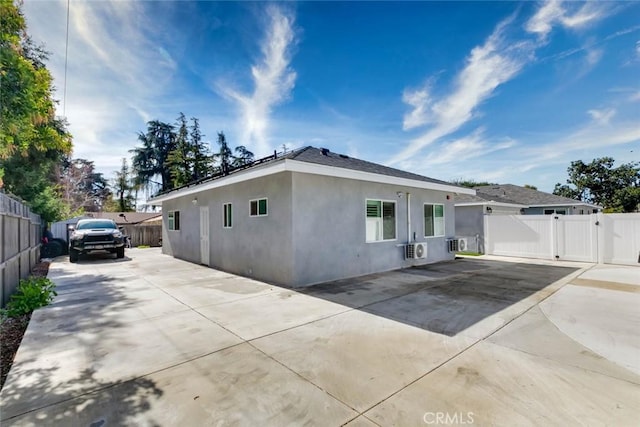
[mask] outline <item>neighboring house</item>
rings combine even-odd
[[[93,218],[111,219],[119,226],[125,227],[135,226],[143,223],[147,221],[158,220],[162,219],[162,213],[126,212],[92,212],[84,215],[53,223],[50,229],[54,237],[68,241],[69,231],[68,233],[69,226],[75,226],[80,219]]]
[[[456,197],[455,204],[455,224],[457,237],[465,239],[467,245],[466,250],[484,253],[484,215],[550,215],[554,214],[569,215],[575,215],[597,213],[601,207],[564,197],[510,184],[501,185],[475,186],[476,194],[472,195],[461,194]]]
[[[445,182],[311,147],[306,147],[281,156],[274,155],[225,176],[219,176],[154,197],[147,203],[163,207],[163,253],[238,274],[278,284],[300,286],[438,261],[454,259],[454,254],[448,251],[448,239],[455,237],[454,211],[454,193],[473,194],[474,190],[458,187]],[[425,245],[406,245],[418,241]]]
[[[488,201],[497,202],[501,202],[524,205],[522,213],[526,215],[557,214],[572,215],[597,213],[602,207],[572,199],[524,187],[508,184],[501,185],[492,185],[475,187],[476,192],[476,196]]]

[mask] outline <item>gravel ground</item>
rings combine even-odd
[[[30,320],[31,313],[15,318],[8,318],[0,320],[0,391],[3,386],[21,342]],[[36,265],[33,269],[31,275],[34,276],[47,276],[50,262],[44,261]]]

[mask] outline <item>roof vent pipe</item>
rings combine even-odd
[[[329,149],[325,148],[321,148],[321,153],[326,156],[327,156],[330,151]]]

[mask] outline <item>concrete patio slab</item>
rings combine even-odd
[[[253,341],[255,346],[358,411],[364,411],[462,351],[474,342],[468,338],[451,338],[360,311],[350,311],[329,318]]]
[[[193,308],[208,306],[225,303],[258,296],[270,293],[280,289],[258,281],[237,277],[237,276],[232,277],[213,280],[210,278],[202,278],[192,281],[190,285],[186,286],[181,283],[179,285],[159,286],[162,290],[176,299]]]
[[[640,286],[640,266],[634,268],[612,265],[608,265],[599,265],[595,266],[581,275],[582,279],[614,282],[633,285]]]
[[[640,375],[640,335],[637,330],[640,323],[640,294],[636,293],[569,285],[563,288],[555,294],[553,299],[546,300],[540,304],[541,310],[554,324],[562,333],[599,355]]]
[[[353,420],[346,424],[345,423],[345,427],[378,427],[378,424],[375,423],[370,420],[364,416],[359,416],[359,417]]]
[[[258,426],[283,426],[304,425],[313,426],[342,425],[357,416],[356,412],[247,344],[242,344],[198,359],[190,363],[177,366],[122,384],[107,388],[102,383],[103,389],[45,409],[29,413],[13,420],[6,425],[36,426],[67,423],[73,419],[73,424],[86,426],[111,425],[231,426],[235,425]]]
[[[197,308],[198,312],[246,340],[250,340],[311,322],[349,310],[349,308],[332,302],[298,293],[294,291],[280,289],[271,293],[228,303]]]
[[[640,384],[640,375],[636,375],[630,371],[595,353],[560,331],[543,313],[538,306],[535,306],[487,339],[489,342],[573,366],[596,372],[633,383]]]
[[[635,277],[638,267],[603,268],[579,263],[468,259],[338,281],[298,290],[285,289],[161,255],[157,249],[131,250],[122,261],[106,255],[71,264],[61,257],[49,269],[61,295],[53,304],[35,312],[0,398],[2,425],[277,425],[365,426],[380,425],[425,425],[438,420],[470,425],[469,412],[477,425],[555,425],[586,424],[635,425],[633,415],[640,413],[640,386],[632,357],[640,353],[634,334],[640,327]]]
[[[25,411],[50,405],[80,393],[92,390],[105,384],[114,384],[167,368],[242,342],[239,338],[193,311],[188,311],[150,319],[143,319],[136,322],[120,323],[116,320],[109,324],[93,328],[84,327],[73,333],[49,333],[43,328],[38,328],[25,336],[18,353],[8,381],[2,391],[2,417],[7,418]],[[33,320],[35,324],[42,323],[38,317],[46,317],[49,308],[36,311]],[[29,356],[41,354],[39,358]]]
[[[640,411],[640,393],[637,385],[597,373],[485,342],[480,342],[446,364],[364,414],[380,425],[387,426],[422,425],[440,415],[458,419],[448,424],[501,425],[603,425],[629,426],[637,424],[637,416]]]

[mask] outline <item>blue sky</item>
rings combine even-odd
[[[99,171],[111,177],[150,119],[173,122],[180,112],[200,118],[204,136],[215,147],[216,132],[224,131],[231,145],[245,145],[260,157],[286,144],[289,148],[311,145],[445,180],[471,179],[522,185],[531,184],[546,192],[566,179],[566,168],[572,160],[611,156],[620,162],[640,161],[640,2],[304,2],[268,3],[264,2],[70,1],[66,91],[64,73],[67,1],[25,1],[24,10],[30,34],[52,53],[49,64],[60,101],[58,114],[67,116],[74,139],[74,156],[93,160]]]

